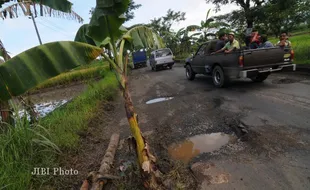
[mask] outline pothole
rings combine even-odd
[[[160,97],[162,98],[157,98],[147,101],[146,104],[152,104],[161,102],[170,100],[174,98],[175,97]]]
[[[227,134],[221,133],[213,133],[209,134],[206,134],[198,135],[191,137],[180,143],[175,144],[171,145],[168,149],[169,154],[172,158],[173,159],[183,161],[184,163],[188,163],[191,159],[199,155],[199,154],[211,152],[218,150],[225,145],[234,140],[233,136]]]

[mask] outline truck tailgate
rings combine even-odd
[[[263,48],[261,49],[256,49],[248,50],[244,50],[243,54],[244,56],[244,68],[248,69],[255,68],[259,68],[267,66],[282,64],[284,64],[284,58],[285,52],[283,49],[279,48]]]

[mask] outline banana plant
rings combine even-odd
[[[144,185],[149,189],[161,189],[157,182],[158,171],[155,164],[156,158],[151,153],[149,149],[149,145],[143,136],[139,127],[137,114],[135,111],[128,86],[127,68],[128,62],[128,52],[147,48],[159,48],[164,46],[164,45],[160,37],[149,28],[142,25],[138,25],[126,31],[122,25],[126,19],[122,15],[127,9],[129,0],[97,0],[97,4],[93,15],[89,24],[81,27],[77,33],[75,40],[81,42],[99,45],[101,47],[109,47],[113,54],[112,60],[106,53],[102,53],[102,55],[111,65],[119,82],[123,97],[125,100],[125,109],[130,128],[136,144],[136,151],[143,178],[144,178]]]
[[[225,26],[225,27],[229,26],[229,25],[223,22],[214,22],[216,21],[212,18],[209,18],[210,13],[211,9],[210,8],[207,12],[205,20],[202,20],[200,25],[191,25],[187,27],[189,31],[196,31],[194,30],[202,31],[203,35],[201,39],[200,40],[204,42],[208,40],[208,36],[215,36],[215,34],[209,32],[210,29],[214,29]]]

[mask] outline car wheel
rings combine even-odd
[[[186,76],[188,80],[194,80],[195,79],[195,75],[196,75],[189,64],[187,65],[186,66]]]
[[[259,74],[255,77],[253,77],[250,79],[254,82],[262,82],[268,78],[269,74]]]
[[[225,86],[228,82],[228,81],[227,77],[225,77],[223,69],[219,66],[216,66],[213,70],[212,75],[212,79],[215,86],[220,88]]]

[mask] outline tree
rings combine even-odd
[[[253,28],[253,23],[257,16],[259,16],[255,13],[257,13],[257,9],[260,9],[262,5],[267,1],[263,0],[206,0],[207,3],[212,3],[216,5],[216,10],[220,10],[220,6],[223,5],[229,4],[230,3],[234,3],[241,7],[242,9],[242,13],[246,19],[247,27],[248,28]]]
[[[276,36],[280,35],[281,31],[291,31],[293,30],[302,23],[305,23],[306,20],[309,19],[310,15],[310,2],[306,0],[297,0],[290,2],[290,6],[285,6],[280,3],[268,3],[263,7],[262,16],[262,21],[257,21],[257,25],[261,26],[262,29],[267,29],[266,32],[272,34]]]
[[[128,7],[128,8],[124,14],[126,18],[125,22],[132,20],[135,17],[134,12],[135,10],[140,8],[142,6],[141,4],[137,4],[132,0],[130,0]],[[90,12],[89,10],[90,15],[93,15],[95,8],[91,8]]]
[[[167,12],[166,16],[161,17],[152,19],[150,23],[147,26],[151,27],[154,31],[158,32],[159,35],[164,38],[165,34],[168,32],[172,32],[171,29],[172,25],[181,21],[183,21],[186,19],[185,16],[185,12],[176,11],[178,12],[176,12],[170,9]]]
[[[175,32],[171,29],[172,25],[181,21],[185,21],[185,12],[175,11],[169,9],[166,15],[159,18],[155,18],[151,20],[151,21],[147,26],[153,29],[166,43],[167,47],[171,48],[173,52],[176,51],[177,46],[179,45],[178,43],[178,39],[175,38],[176,36],[181,37],[183,36],[186,31],[186,30]]]
[[[295,1],[287,0],[282,1],[278,0],[271,0],[266,3],[259,8],[253,10],[253,21],[255,30],[257,30],[261,33],[272,34],[276,36],[283,30],[291,31],[295,27],[301,23],[305,22],[309,16],[309,1],[305,0],[293,0]],[[216,21],[226,22],[230,24],[230,28],[234,30],[241,35],[241,39],[245,38],[244,37],[244,27],[247,21],[246,15],[243,9],[237,10],[227,14],[214,17]]]
[[[142,6],[141,4],[137,4],[132,0],[129,2],[129,5],[127,11],[125,13],[126,20],[125,20],[126,22],[133,19],[134,17],[134,10],[135,10],[141,7]]]

